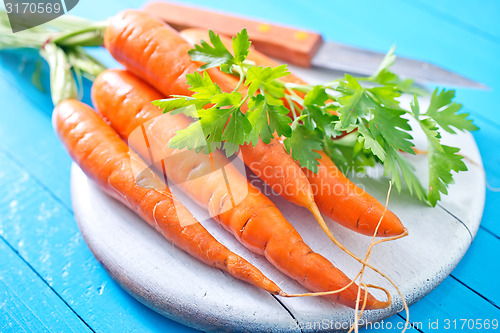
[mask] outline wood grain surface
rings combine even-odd
[[[190,332],[194,330],[157,314],[130,297],[105,271],[86,246],[76,224],[72,211],[69,185],[71,161],[53,133],[50,122],[52,106],[48,90],[48,67],[42,66],[42,75],[45,92],[38,91],[31,83],[31,74],[35,67],[36,54],[0,52],[0,95],[2,103],[0,129],[0,241],[2,245],[0,256],[0,332],[30,331],[33,326],[44,332],[67,330],[61,322],[67,322],[73,332],[158,332],[173,331]],[[497,220],[500,203],[500,120],[497,109],[500,87],[500,39],[500,3],[495,0],[468,1],[462,0],[390,0],[379,2],[364,0],[353,2],[332,0],[304,1],[295,0],[253,1],[229,1],[186,0],[182,3],[202,6],[268,21],[320,32],[326,39],[385,52],[392,44],[397,44],[397,54],[430,61],[488,85],[492,89],[485,91],[457,89],[457,100],[465,105],[465,110],[471,113],[480,130],[473,133],[483,160],[487,184],[484,214],[476,236],[467,253],[450,275],[433,291],[411,307],[410,320],[420,332],[442,332],[443,328],[436,330],[429,327],[429,322],[449,320],[499,318],[500,290],[493,288],[500,273],[499,257],[492,256],[500,249],[500,225]],[[101,21],[125,8],[140,8],[145,1],[119,0],[81,0],[71,14]],[[118,66],[104,49],[90,51],[108,66]],[[397,332],[396,325],[402,322],[403,313],[384,320],[393,326],[387,332]],[[38,318],[45,325],[31,326]],[[91,87],[87,81],[83,86],[87,90]],[[83,101],[90,103],[87,93]],[[364,332],[378,332],[370,328]]]

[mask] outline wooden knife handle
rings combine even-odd
[[[289,63],[305,67],[310,67],[312,57],[322,43],[322,36],[316,33],[262,22],[198,8],[165,2],[152,2],[147,4],[143,10],[150,14],[160,18],[177,30],[182,30],[188,28],[194,28],[211,29],[217,33],[229,36],[235,36],[241,29],[246,28],[253,45],[261,52]]]

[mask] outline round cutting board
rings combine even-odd
[[[202,264],[171,244],[130,210],[103,193],[77,166],[73,164],[71,179],[73,209],[80,229],[91,251],[108,272],[123,288],[140,301],[154,310],[174,320],[203,331],[267,331],[328,331],[345,329],[353,319],[353,310],[333,303],[320,297],[286,299],[273,296],[237,280],[218,270]],[[397,284],[408,303],[414,303],[435,288],[455,267],[467,250],[479,226],[483,210],[485,194],[485,179],[479,152],[472,135],[463,133],[452,137],[445,136],[444,140],[462,149],[469,171],[456,175],[456,183],[450,186],[448,195],[434,208],[421,204],[404,192],[393,190],[388,208],[395,212],[409,231],[409,236],[392,242],[382,243],[374,248],[370,262],[388,275]],[[333,245],[320,229],[309,212],[272,194],[269,188],[260,183],[260,187],[278,206],[287,220],[294,226],[313,250],[323,255],[349,276],[353,277],[362,266]],[[243,256],[289,293],[307,292],[300,285],[276,270],[263,258],[248,251],[187,197],[173,189],[181,200],[213,235],[231,250]],[[363,282],[385,286],[393,296],[393,305],[388,309],[364,312],[362,319],[365,323],[385,319],[402,309],[402,301],[389,283],[372,271],[367,270]],[[329,226],[340,241],[362,258],[372,238],[356,234],[327,219]],[[388,180],[377,176],[380,170],[374,169],[371,177],[351,178],[383,203],[388,187]],[[311,82],[324,81],[332,78],[331,71],[326,78],[324,73],[295,69]],[[411,162],[416,166],[418,175],[425,181],[426,155],[411,156]],[[425,139],[421,133],[414,133],[417,145],[423,147]],[[380,299],[384,299],[383,293],[373,292]],[[253,175],[252,184],[259,183]]]

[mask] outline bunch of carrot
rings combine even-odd
[[[104,34],[104,44],[114,58],[125,66],[127,70],[106,70],[97,77],[92,87],[92,99],[98,113],[76,100],[66,100],[57,105],[53,114],[54,128],[76,163],[108,193],[133,210],[177,246],[207,264],[221,269],[235,277],[276,295],[289,296],[250,263],[227,249],[209,234],[169,190],[167,179],[174,182],[200,205],[207,209],[216,220],[250,250],[263,256],[279,270],[312,291],[326,295],[335,301],[354,308],[358,306],[360,288],[349,278],[325,258],[312,250],[271,201],[255,187],[218,151],[206,155],[190,150],[177,151],[168,147],[168,143],[178,130],[188,127],[190,122],[183,114],[165,114],[150,102],[172,95],[192,95],[186,82],[186,75],[198,71],[200,64],[191,61],[187,51],[193,47],[185,40],[198,41],[205,33],[193,30],[180,34],[159,20],[139,11],[127,10],[116,15],[109,22]],[[272,188],[288,188],[282,194],[284,198],[311,211],[330,238],[341,247],[322,219],[322,213],[350,229],[365,235],[401,237],[407,231],[396,216],[374,198],[348,180],[322,151],[318,174],[300,167],[285,149],[279,138],[274,138],[270,144],[245,145],[240,147],[245,164]],[[214,68],[206,70],[211,78],[224,91],[231,91],[237,83],[237,79]],[[364,309],[380,309],[388,306],[391,301],[380,301],[364,290]],[[271,60],[253,50],[248,57],[259,65],[275,65]],[[133,170],[143,170],[141,182],[145,176],[148,186],[140,186]],[[345,249],[349,254],[368,267],[373,267]],[[131,134],[137,129],[142,134],[139,141]],[[153,164],[163,179],[147,168]],[[302,84],[299,78],[290,76],[286,78]],[[280,172],[266,172],[265,168],[271,168]],[[129,146],[137,153],[129,152]]]

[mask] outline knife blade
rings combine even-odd
[[[276,58],[288,63],[304,67],[318,67],[344,71],[351,74],[372,75],[377,69],[385,55],[381,53],[329,41],[324,42],[321,35],[315,32],[268,23],[196,7],[188,6],[167,2],[151,2],[146,5],[143,10],[163,20],[177,30],[190,28],[211,29],[217,33],[229,36],[234,36],[245,27],[255,48],[266,55]],[[484,89],[486,86],[463,76],[428,62],[406,58],[398,57],[397,58],[392,70],[403,78],[411,78],[420,83],[428,83]]]

